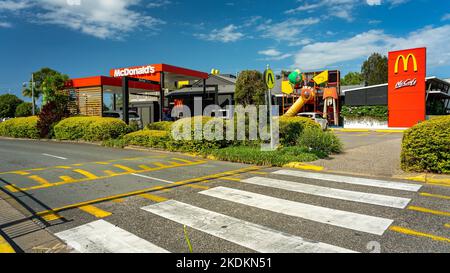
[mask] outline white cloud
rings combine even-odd
[[[277,61],[286,59],[292,56],[292,54],[287,53],[285,54],[273,48],[268,48],[270,49],[258,51],[258,54],[266,56],[267,57],[259,60],[270,61]]]
[[[239,40],[245,36],[244,34],[238,31],[238,27],[234,26],[236,25],[231,24],[221,29],[214,29],[208,34],[197,34],[193,35],[200,39],[210,41],[216,41],[225,43],[234,42]]]
[[[12,27],[12,24],[8,22],[1,22],[0,20],[0,28],[8,28]]]
[[[4,0],[6,1],[0,1],[0,11],[18,11],[31,7],[31,2],[27,0],[18,0],[14,1],[8,0]]]
[[[168,0],[160,0],[162,1],[157,1],[149,3],[147,5],[148,8],[158,8],[172,4],[172,2]]]
[[[141,4],[141,0],[55,0],[21,0],[15,1],[15,5],[10,1],[0,1],[0,10],[12,11],[15,10],[22,10],[30,21],[34,23],[45,24],[52,24],[64,27],[103,39],[120,39],[129,32],[142,29],[150,29],[165,22],[133,9]]]
[[[381,0],[367,0],[367,4],[371,6],[376,5],[381,5]]]
[[[316,24],[321,21],[317,18],[293,19],[292,18],[278,23],[273,23],[269,20],[257,27],[257,30],[262,32],[262,37],[267,38],[271,38],[280,41],[293,41],[297,40],[298,35],[302,32],[302,30],[308,26]]]
[[[345,62],[367,58],[371,54],[375,52],[387,55],[387,51],[426,46],[428,49],[428,64],[431,66],[441,66],[450,64],[450,25],[445,25],[437,28],[427,27],[405,35],[404,37],[396,37],[385,33],[381,30],[373,30],[359,34],[353,37],[333,42],[320,42],[308,45],[302,48],[295,56],[295,61],[294,66],[306,69],[318,69],[341,64]]]
[[[450,20],[450,13],[448,13],[444,15],[441,19],[443,21],[445,21]]]

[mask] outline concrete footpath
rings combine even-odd
[[[43,222],[31,216],[31,213],[27,213],[25,208],[23,207],[23,213],[14,207],[22,208],[16,200],[3,192],[0,192],[0,253],[65,253],[70,252],[71,249],[66,246],[67,245],[51,233],[46,230],[45,219]]]

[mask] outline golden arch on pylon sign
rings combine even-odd
[[[395,67],[395,72],[397,75],[399,68],[400,60],[403,60],[404,71],[407,72],[408,70],[410,57],[413,60],[414,70],[416,73],[418,70],[417,60],[415,56],[416,55],[410,54],[409,53],[405,59],[404,55],[399,55],[396,60]]]

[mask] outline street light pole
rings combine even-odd
[[[32,73],[31,92],[32,90],[32,114],[34,117],[35,113],[35,103],[34,88],[35,83],[34,82],[34,73]]]

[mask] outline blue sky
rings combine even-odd
[[[362,62],[373,52],[385,54],[391,50],[423,46],[428,46],[428,74],[450,79],[450,1],[444,0],[291,0],[269,1],[231,0],[197,1],[163,0],[158,1],[122,0],[0,0],[0,93],[10,92],[20,94],[22,83],[29,79],[31,72],[45,66],[51,67],[74,77],[107,75],[111,68],[158,63],[166,63],[209,72],[213,67],[224,73],[235,73],[244,69],[254,69],[263,70],[268,63],[275,70],[298,68],[303,70],[340,69],[344,74],[350,71],[359,71]]]

